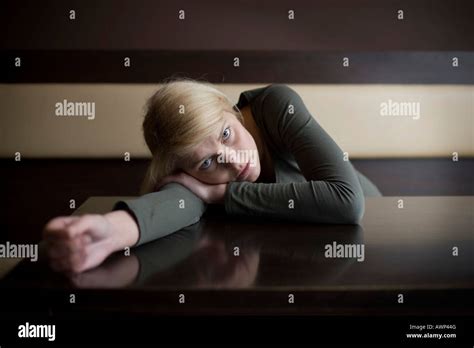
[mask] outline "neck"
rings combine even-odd
[[[260,130],[257,125],[255,121],[251,112],[250,108],[247,106],[242,109],[241,111],[244,118],[245,127],[253,137],[255,141],[259,155],[260,162],[261,166],[261,170],[259,178],[258,177],[257,182],[275,182],[275,178],[273,166],[273,161],[271,157],[267,147],[263,140]]]
[[[260,131],[248,107],[244,107],[241,111],[244,118],[245,128],[247,129],[254,139],[256,144],[259,155],[260,161],[263,162],[266,160],[266,153],[264,143],[263,143]]]

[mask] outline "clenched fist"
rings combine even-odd
[[[94,214],[88,214],[80,216],[71,216],[57,217],[49,221],[43,229],[43,239],[45,240],[47,253],[51,267],[56,271],[78,273],[97,266],[102,263],[104,259],[113,252],[115,248],[113,234],[113,225],[104,215]]]

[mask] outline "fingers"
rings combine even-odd
[[[77,273],[82,271],[85,258],[86,258],[86,252],[85,248],[81,248],[75,252],[65,255],[67,256],[56,258],[50,258],[50,265],[53,270],[59,272],[64,272]]]
[[[71,239],[66,238],[56,239],[50,239],[46,241],[47,245],[47,253],[48,257],[53,258],[58,258],[63,257],[69,254],[75,253],[79,250],[83,248],[90,243],[92,239],[89,235],[85,234]]]
[[[51,220],[45,227],[43,232],[43,236],[46,243],[46,252],[49,259],[51,268],[56,271],[81,272],[87,269],[98,265],[108,254],[108,239],[105,237],[108,232],[108,228],[105,219],[99,215],[90,214],[86,215],[71,217],[59,217]],[[94,246],[100,245],[99,250]]]
[[[157,191],[163,187],[166,184],[170,182],[175,182],[180,184],[185,187],[189,190],[193,192],[199,198],[207,203],[222,202],[222,193],[217,198],[212,192],[216,190],[217,185],[213,184],[209,184],[201,181],[190,175],[184,172],[179,173],[175,174],[165,177],[159,181],[155,187],[155,191]],[[219,189],[219,193],[223,190]],[[225,194],[225,188],[224,191]]]
[[[72,253],[66,253],[58,257],[50,257],[50,265],[53,270],[60,272],[65,272],[74,274],[79,273],[97,266],[109,255],[105,251],[104,243],[90,243],[78,248]]]
[[[80,218],[81,217],[75,216],[61,216],[52,219],[46,224],[43,230],[43,238],[46,238],[58,236],[62,236],[64,233],[63,231],[74,221]]]
[[[45,227],[43,231],[43,239],[67,238],[72,239],[83,233],[87,232],[93,226],[96,221],[96,217],[93,215],[81,215],[83,216],[60,217],[51,220]]]
[[[74,238],[90,230],[94,227],[97,220],[95,215],[83,215],[78,219],[73,221],[68,225],[66,234],[68,238]]]
[[[103,241],[99,243],[95,243],[91,244],[84,248],[84,253],[79,257],[83,257],[78,260],[79,264],[76,264],[76,268],[73,267],[73,271],[80,272],[93,268],[101,264],[110,253],[106,252],[106,248]]]

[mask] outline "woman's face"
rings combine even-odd
[[[259,155],[256,144],[253,137],[234,115],[224,111],[224,122],[219,126],[219,131],[206,139],[193,150],[191,154],[191,164],[182,169],[188,174],[205,183],[212,184],[218,184],[227,183],[231,181],[244,181],[255,182],[259,176],[261,171]],[[248,164],[248,168],[239,178],[239,175]]]

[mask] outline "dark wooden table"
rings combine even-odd
[[[365,215],[361,225],[318,225],[235,219],[216,212],[205,215],[200,222],[161,239],[131,250],[130,257],[122,253],[114,254],[99,267],[71,279],[55,273],[45,265],[43,254],[38,262],[23,261],[0,282],[3,289],[15,288],[74,291],[88,297],[87,302],[77,301],[75,308],[84,306],[91,309],[162,313],[175,312],[289,313],[368,313],[372,312],[411,313],[473,313],[472,298],[474,286],[473,241],[473,196],[457,197],[395,197],[367,198]],[[76,213],[106,212],[119,197],[90,198]],[[345,254],[346,257],[327,257],[329,248],[345,246],[364,247],[364,256]],[[289,294],[294,294],[294,303],[289,303]],[[403,304],[398,301],[398,294],[404,295]],[[403,199],[403,208],[398,207],[398,199]],[[180,294],[184,295],[184,303],[179,303]]]
[[[405,316],[472,316],[474,312],[474,239],[473,218],[474,196],[445,196],[441,197],[393,197],[367,198],[365,215],[360,225],[316,225],[229,218],[217,209],[206,212],[201,221],[171,235],[131,250],[130,256],[120,252],[110,256],[100,267],[71,278],[52,272],[41,253],[38,263],[24,260],[0,281],[1,298],[0,303],[5,312],[18,317],[29,315],[70,318],[113,315],[148,316],[171,315],[234,315]],[[106,212],[119,197],[90,198],[75,214]],[[327,249],[334,244],[364,246],[364,257],[327,257]],[[75,303],[70,303],[71,294],[75,295]],[[399,199],[403,200],[403,208],[399,208]]]

